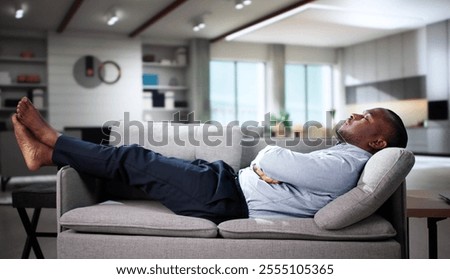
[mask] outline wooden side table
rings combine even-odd
[[[436,190],[407,190],[407,217],[427,218],[429,251],[429,259],[437,259],[437,222],[450,217],[450,204],[446,203],[439,195],[440,191]]]

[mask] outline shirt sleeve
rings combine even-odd
[[[257,165],[265,174],[271,178],[291,185],[294,187],[300,187],[311,191],[315,193],[335,196],[343,194],[355,185],[360,173],[360,168],[356,166],[351,160],[346,160],[346,158],[332,153],[323,152],[303,153],[295,152],[281,147],[271,146],[270,148],[264,149],[258,154],[253,163]]]

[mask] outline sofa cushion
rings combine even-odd
[[[312,218],[293,218],[271,219],[240,219],[228,221],[218,225],[219,233],[225,238],[248,239],[291,239],[314,240],[378,240],[390,238],[396,235],[396,231],[389,222],[377,215],[372,216],[358,223],[340,230],[331,231],[319,228]]]
[[[177,215],[158,202],[152,201],[133,201],[111,202],[104,203],[86,207],[77,208],[67,212],[60,217],[60,226],[82,232],[116,234],[145,235],[161,236],[184,237],[209,238],[217,236],[217,226],[212,222],[208,220],[199,218],[182,216]]]
[[[401,148],[387,148],[378,152],[370,158],[365,167],[358,182],[357,186],[345,194],[339,197],[321,209],[315,214],[314,219],[317,224],[320,228],[332,230],[336,229],[340,229],[353,224],[371,215],[392,195],[405,178],[414,164],[414,156],[411,152]]]

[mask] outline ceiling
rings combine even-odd
[[[272,43],[326,47],[342,47],[421,27],[450,18],[450,0],[316,0],[304,7],[303,11],[265,27],[239,37],[234,41],[264,43]],[[204,38],[213,40],[229,32],[301,1],[297,0],[253,0],[252,4],[239,11],[234,8],[235,0],[186,0],[136,36],[159,41],[175,42],[186,41],[191,38]],[[73,32],[100,32],[128,36],[145,22],[162,11],[176,0],[84,0],[62,33]],[[17,30],[42,32],[51,31],[56,32],[74,0],[0,0],[0,29],[11,33]],[[106,25],[106,16],[116,10],[120,20],[113,26]],[[192,30],[193,23],[199,17],[203,17],[206,27],[197,33]],[[14,19],[14,7],[21,4],[26,12],[22,19]]]

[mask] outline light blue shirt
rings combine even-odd
[[[339,144],[330,148],[307,153],[294,152],[288,149],[276,146],[268,146],[260,151],[249,167],[239,170],[239,181],[248,205],[250,218],[261,217],[311,217],[320,209],[331,201],[355,187],[365,164],[372,154],[351,144]],[[253,171],[252,165],[258,166],[268,177],[283,182],[279,184],[270,184],[260,179],[258,175]]]

